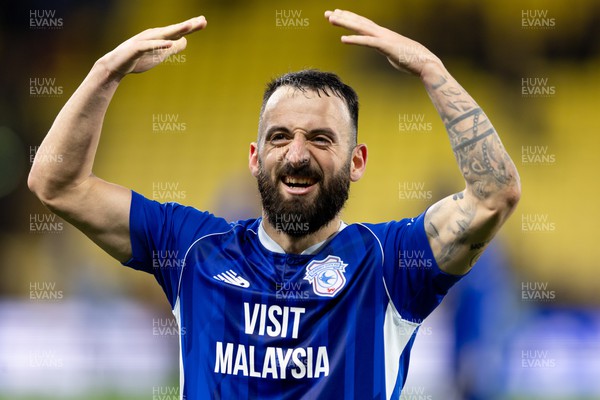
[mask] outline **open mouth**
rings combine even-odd
[[[317,179],[306,177],[284,176],[281,180],[285,185],[291,188],[307,188],[317,183]]]

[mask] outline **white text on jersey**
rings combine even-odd
[[[273,337],[280,336],[285,338],[288,335],[290,314],[292,314],[292,338],[297,339],[300,322],[300,316],[306,312],[306,308],[273,305],[269,306],[265,304],[254,304],[252,311],[250,309],[250,303],[244,302],[245,328],[245,333],[250,334],[267,335]],[[258,324],[258,332],[256,330]]]
[[[316,378],[329,375],[329,363],[327,349],[324,345],[317,348],[315,357],[313,347],[301,348],[293,348],[267,347],[264,360],[256,359],[255,346],[250,345],[246,348],[243,344],[226,343],[224,348],[223,342],[217,341],[216,346],[216,356],[214,372],[231,375],[240,375],[260,378],[287,379],[287,372],[291,372],[291,377],[296,379],[309,378]]]

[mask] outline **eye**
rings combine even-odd
[[[285,134],[283,133],[274,133],[270,138],[270,140],[269,141],[274,145],[282,144],[287,141],[287,138]]]
[[[331,144],[331,140],[328,137],[324,136],[317,136],[313,138],[312,141],[313,142],[319,145],[327,145]]]

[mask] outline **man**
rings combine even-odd
[[[181,396],[190,399],[216,398],[305,399],[398,399],[406,377],[410,350],[420,323],[439,303],[449,288],[467,272],[515,207],[521,193],[518,174],[486,115],[445,69],[440,60],[421,45],[349,11],[327,11],[324,16],[331,24],[352,30],[357,34],[342,37],[342,42],[375,48],[385,55],[395,68],[419,76],[446,126],[466,186],[464,190],[438,202],[417,218],[382,224],[344,224],[339,217],[351,181],[360,180],[367,162],[367,146],[356,143],[358,104],[355,92],[332,74],[310,71],[288,74],[271,83],[264,94],[257,141],[250,146],[249,169],[257,180],[263,204],[262,218],[231,223],[207,213],[173,203],[159,204],[94,176],[91,172],[104,114],[121,78],[130,73],[143,72],[185,48],[187,35],[207,26],[204,17],[138,34],[98,60],[87,77],[61,111],[39,149],[52,148],[64,155],[64,163],[43,166],[35,161],[28,180],[29,188],[52,210],[73,224],[111,255],[128,266],[153,273],[168,297],[181,330]],[[172,268],[153,268],[152,255],[168,250],[184,255],[182,264]]]

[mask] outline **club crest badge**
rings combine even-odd
[[[349,264],[345,264],[339,257],[330,255],[323,260],[314,260],[309,263],[306,268],[306,273],[304,279],[308,281],[312,284],[314,293],[320,296],[329,297],[333,297],[346,285],[345,271],[345,267]]]

